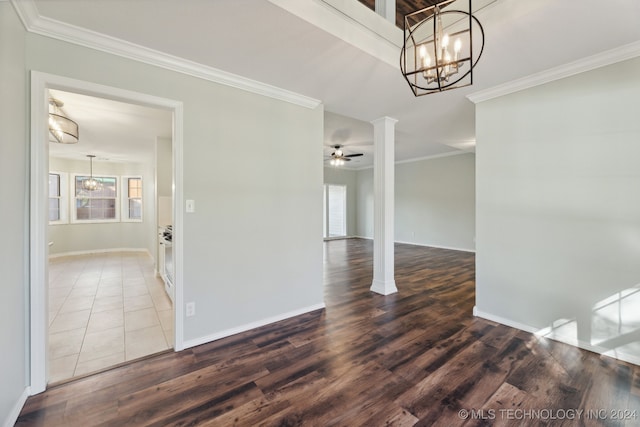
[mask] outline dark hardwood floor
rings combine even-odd
[[[325,310],[316,311],[177,353],[167,353],[58,386],[28,399],[18,421],[18,426],[174,426],[197,425],[224,426],[459,426],[525,426],[640,425],[640,371],[639,367],[473,317],[475,256],[471,253],[396,244],[396,282],[400,292],[384,297],[368,291],[372,280],[372,241],[354,239],[325,242]]]

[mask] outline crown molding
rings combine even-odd
[[[478,103],[513,93],[571,76],[640,56],[640,40],[607,51],[556,67],[518,79],[490,88],[467,95],[467,98],[474,103]]]
[[[444,153],[402,160],[396,161],[393,163],[396,165],[425,161],[454,156],[466,154],[470,154],[475,155],[475,151],[453,151]],[[364,166],[360,167],[334,167],[325,165],[324,167],[327,168],[338,169],[350,171],[360,171],[369,169],[373,169],[373,165]]]
[[[307,108],[314,109],[320,105],[321,101],[313,98],[201,64],[100,33],[39,15],[37,8],[33,0],[10,0],[28,32],[33,33],[130,59],[205,80],[254,93],[287,102]]]
[[[460,151],[447,152],[439,154],[408,159],[394,162],[397,164],[402,164],[418,162],[431,160],[448,157],[466,154],[470,154],[475,155],[475,151],[463,150],[458,150]]]

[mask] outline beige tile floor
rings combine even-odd
[[[171,301],[165,292],[162,280],[155,276],[153,262],[148,254],[137,252],[110,253],[52,258],[49,263],[49,383],[53,383],[106,368],[114,365],[168,349],[173,346],[173,314]]]

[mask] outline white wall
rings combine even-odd
[[[1,204],[0,215],[3,243],[0,247],[0,270],[2,278],[0,288],[0,340],[2,347],[0,354],[0,425],[13,425],[25,394],[25,388],[28,382],[27,323],[28,262],[29,184],[27,166],[29,162],[28,152],[26,113],[28,108],[26,100],[27,76],[25,69],[25,55],[24,30],[10,3],[0,1],[0,91],[3,100],[0,104],[0,185]]]
[[[347,221],[347,228],[346,230],[347,236],[355,236],[357,231],[357,171],[353,170],[336,168],[337,167],[324,167],[324,184],[343,185],[347,187],[347,205],[346,209]]]
[[[122,163],[94,160],[94,175],[113,175],[117,176],[140,175],[143,179],[143,222],[87,223],[75,223],[48,225],[49,241],[54,244],[49,249],[49,254],[53,255],[78,252],[86,252],[116,249],[143,249],[148,251],[151,256],[155,256],[155,245],[151,240],[155,235],[155,221],[154,184],[153,169],[151,165],[139,163]],[[69,173],[69,182],[73,173],[88,174],[89,162],[85,161],[56,158],[50,158],[49,162],[50,170]],[[72,189],[69,194],[70,203],[73,207],[73,194]],[[118,192],[122,187],[118,179]],[[152,229],[148,226],[153,223]],[[71,207],[68,214],[71,215]]]
[[[475,155],[471,153],[428,159],[413,162],[399,163],[395,164],[395,241],[429,246],[471,251],[475,250]],[[357,230],[359,236],[371,238],[373,234],[373,169],[358,170],[357,181],[358,186],[357,195]]]
[[[640,363],[640,298],[634,292],[640,291],[640,119],[640,59],[634,59],[477,104],[477,307],[480,315],[531,330],[555,329],[548,334],[559,339]]]

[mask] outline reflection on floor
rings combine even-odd
[[[110,253],[52,258],[49,263],[49,384],[106,368],[116,364],[135,359],[171,348],[173,344],[173,318],[171,301],[165,293],[162,280],[155,276],[152,259],[145,252],[117,252]]]

